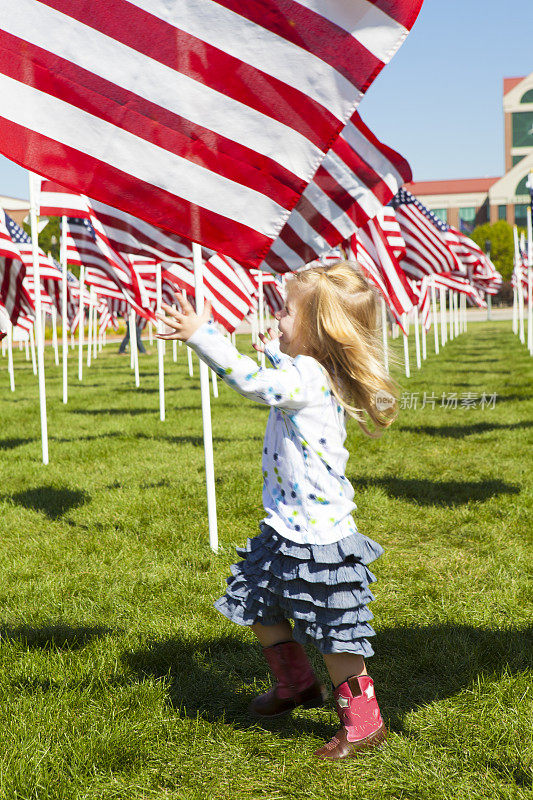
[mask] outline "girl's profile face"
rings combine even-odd
[[[279,342],[281,352],[293,357],[304,352],[297,338],[295,328],[295,323],[297,312],[297,302],[298,298],[294,290],[289,292],[283,309],[275,314],[279,327]]]

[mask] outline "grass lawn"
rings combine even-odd
[[[333,764],[316,763],[311,753],[338,728],[331,709],[295,713],[293,719],[264,728],[252,723],[245,712],[250,699],[269,685],[269,672],[249,631],[231,624],[211,607],[222,592],[236,546],[255,534],[262,510],[260,456],[267,409],[243,399],[219,382],[220,397],[212,402],[220,552],[214,556],[208,548],[198,364],[190,379],[183,346],[174,365],[167,345],[167,421],[159,422],[156,351],[141,360],[141,389],[135,390],[128,357],[119,357],[111,343],[78,385],[76,353],[70,357],[70,403],[61,404],[61,372],[46,349],[50,465],[42,466],[36,382],[23,352],[15,350],[16,394],[9,392],[6,359],[0,359],[1,406],[0,457],[0,798],[8,800],[124,800],[142,798],[245,800],[299,798],[440,800],[531,797],[533,752],[532,515],[533,360],[512,334],[510,322],[476,323],[435,357],[430,334],[428,359],[409,381],[395,368],[408,407],[381,440],[370,441],[350,422],[348,475],[356,490],[358,528],[385,546],[385,553],[374,565],[375,656],[368,664],[390,735],[388,747],[363,759]],[[494,407],[461,408],[461,393],[496,395]],[[442,408],[440,397],[456,391],[458,408]],[[423,392],[438,397],[434,407],[420,408]],[[241,337],[241,348],[249,349],[249,337]]]

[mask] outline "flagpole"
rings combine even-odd
[[[206,363],[200,358],[200,379],[205,459],[209,535],[210,547],[214,552],[218,552],[218,540],[213,450],[209,384],[209,369]],[[203,264],[201,246],[193,242],[193,255],[195,286],[196,314],[202,314],[204,307]]]
[[[408,341],[408,337],[405,331],[407,328],[406,319],[408,314],[404,313],[402,315],[402,326],[404,330],[402,331],[403,335],[404,350],[405,372],[407,378],[411,377],[410,376],[409,355]]]
[[[387,330],[387,317],[385,301],[382,295],[381,300],[381,311],[382,329],[383,343],[384,363],[387,373],[389,373],[388,347]]]
[[[524,323],[524,306],[523,297],[522,274],[522,260],[519,245],[517,225],[514,225],[514,245],[515,253],[516,277],[518,296],[518,321],[519,339],[521,343],[525,344]]]
[[[66,241],[67,237],[66,230],[67,218],[64,214],[61,219],[60,254],[60,260],[62,271],[62,294],[61,298],[62,318],[62,353],[63,375],[63,403],[66,404],[68,400],[68,349],[67,326],[67,250]]]
[[[54,304],[51,309],[52,327],[52,341],[54,353],[55,364],[59,366],[59,354],[58,350],[57,329],[57,310]]]
[[[14,369],[13,360],[12,346],[13,342],[13,327],[9,318],[7,321],[7,346],[8,368],[9,375],[10,381],[10,387],[12,392],[16,391],[15,390]]]
[[[421,367],[420,341],[419,326],[419,320],[418,307],[415,305],[413,314],[414,318],[415,340],[415,344],[416,360],[417,368],[420,369]]]
[[[533,308],[532,304],[533,296],[533,233],[532,210],[532,203],[527,206],[527,242],[528,264],[527,272],[528,292],[528,323],[527,327],[528,331],[528,348],[530,355],[533,355]]]
[[[258,333],[264,334],[264,293],[263,274],[261,268],[258,271]],[[261,367],[264,368],[266,364],[265,359],[265,354],[263,348],[259,353],[259,362]]]
[[[90,286],[89,291],[88,319],[88,328],[87,351],[87,367],[91,367],[92,351],[93,325],[93,314],[92,312],[93,308],[92,303],[94,295],[92,286]]]
[[[78,375],[79,382],[83,377],[83,355],[84,333],[84,280],[85,268],[82,264],[80,268],[79,289],[79,313],[78,334],[79,352]]]
[[[187,354],[188,366],[189,376],[193,378],[193,369],[192,352],[191,348],[187,346]],[[182,298],[183,296],[186,300],[186,290],[182,288]]]
[[[46,398],[44,363],[44,346],[42,324],[41,289],[38,244],[37,203],[36,194],[36,182],[39,178],[30,172],[29,177],[30,205],[30,218],[35,296],[35,319],[37,346],[37,357],[41,427],[42,451],[43,464],[47,465],[49,461]]]
[[[427,360],[427,346],[426,339],[427,335],[426,326],[423,319],[421,323],[422,346],[422,360]]]
[[[32,323],[30,329],[29,334],[31,354],[32,362],[32,366],[33,374],[37,376],[37,364],[35,342],[34,323]]]
[[[430,284],[431,292],[433,319],[434,334],[435,352],[437,354],[439,354],[439,342],[438,321],[436,299],[436,289],[434,283],[433,278],[431,278],[431,286]]]
[[[446,343],[447,334],[446,311],[446,289],[443,287],[439,287],[440,310],[441,322],[441,346],[444,347]]]
[[[158,363],[159,385],[160,417],[160,421],[165,421],[165,403],[164,380],[164,341],[157,338]],[[161,263],[156,263],[156,297],[157,311],[159,315],[162,313],[161,305],[162,301],[162,282]],[[157,333],[163,333],[163,324],[158,318],[157,325]]]
[[[139,370],[138,349],[137,344],[137,332],[136,315],[134,309],[130,308],[130,345],[133,361],[135,384],[136,388],[140,387]]]

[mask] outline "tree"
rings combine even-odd
[[[491,245],[491,252],[490,257],[496,268],[502,275],[504,281],[509,281],[512,275],[514,250],[513,235],[512,227],[503,219],[491,225],[489,223],[476,227],[471,235],[472,240],[484,251],[486,250],[486,240],[490,241]]]

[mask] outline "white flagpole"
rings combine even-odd
[[[14,370],[12,348],[13,340],[13,327],[11,322],[8,318],[7,323],[7,346],[8,368],[9,375],[10,381],[10,388],[13,393],[15,389]]]
[[[38,229],[37,212],[36,183],[38,177],[29,172],[30,206],[30,216],[35,298],[35,319],[37,346],[37,358],[39,385],[39,391],[41,426],[42,452],[43,463],[47,465],[49,460],[48,453],[48,440],[44,359],[44,345],[42,325],[41,290],[38,245]]]
[[[218,389],[217,378],[216,373],[212,370],[211,369],[212,388],[213,392],[213,396],[215,399],[218,398]]]
[[[264,295],[263,274],[261,268],[258,271],[258,333],[264,334]],[[259,352],[259,362],[261,367],[265,369],[265,356],[264,352]]]
[[[187,352],[188,366],[189,376],[193,378],[193,366],[192,353],[191,348],[187,347]],[[186,300],[186,291],[184,288],[182,291],[182,295]]]
[[[148,322],[148,323],[149,345],[152,346],[153,342],[153,332],[152,323],[150,319]]]
[[[517,225],[514,225],[514,242],[517,286],[518,298],[518,322],[519,338],[521,343],[525,343],[524,322],[524,304],[523,297],[522,274],[522,267],[520,250],[519,246]]]
[[[527,242],[528,264],[527,274],[528,288],[528,336],[527,338],[529,354],[533,356],[533,308],[532,304],[533,296],[533,228],[531,204],[527,206]]]
[[[95,304],[93,310],[93,360],[96,360],[98,353],[98,310],[96,304],[96,294],[97,293],[93,292],[93,299],[95,300]]]
[[[422,359],[425,360],[427,359],[427,344],[426,340],[427,334],[426,328],[424,323],[422,320],[421,324],[422,344]]]
[[[512,330],[515,335],[519,334],[518,333],[518,297],[517,288],[515,285],[513,288],[513,301],[512,324]],[[515,280],[518,273],[517,273],[515,269]]]
[[[131,314],[132,310],[130,306],[130,310],[128,316],[128,327],[130,339],[130,369],[134,371],[135,365],[135,360],[133,344],[132,335],[133,337],[132,318]]]
[[[204,442],[208,516],[209,534],[210,547],[214,552],[218,552],[218,540],[215,485],[211,419],[208,365],[200,358],[200,373],[201,395]],[[201,246],[193,242],[193,255],[195,284],[196,314],[202,314],[204,307],[203,267]]]
[[[132,307],[130,310],[130,347],[133,358],[133,364],[135,380],[135,386],[138,388],[140,384],[139,375],[139,365],[137,341],[136,314]]]
[[[448,316],[449,328],[449,338],[451,342],[454,338],[453,313],[453,291],[449,288],[448,299],[448,306],[449,312]]]
[[[421,367],[420,339],[419,328],[419,317],[418,308],[416,305],[414,308],[414,318],[415,340],[415,344],[416,358],[417,368],[420,369]]]
[[[93,291],[92,285],[89,290],[88,322],[88,329],[87,352],[87,366],[90,367],[91,365],[92,351],[93,326],[93,315],[92,311]]]
[[[458,291],[453,293],[454,299],[454,329],[455,337],[457,338],[460,332],[459,327],[459,295]]]
[[[57,308],[53,305],[51,309],[52,327],[52,340],[54,352],[55,365],[59,365],[58,339],[57,338]]]
[[[446,289],[443,287],[439,287],[440,310],[441,320],[441,345],[443,348],[446,343],[447,337],[446,308]]]
[[[173,362],[177,363],[177,340],[173,339],[175,340],[172,340],[172,352]],[[173,308],[175,309],[177,308],[176,304],[173,304]]]
[[[381,311],[382,331],[383,343],[384,363],[386,371],[389,373],[388,348],[388,340],[387,319],[387,315],[385,301],[383,297],[381,297]]]
[[[79,352],[78,375],[79,382],[83,377],[83,355],[84,333],[84,280],[85,268],[82,264],[80,268],[79,289],[79,312],[78,335]]]
[[[62,354],[63,376],[63,403],[66,404],[68,400],[68,357],[67,318],[67,245],[66,247],[67,236],[66,231],[67,217],[63,215],[61,219],[60,254],[60,260],[62,271],[62,293],[61,297],[62,319]]]
[[[405,370],[406,377],[409,378],[410,376],[409,353],[408,342],[408,337],[406,333],[403,333],[404,352]],[[407,314],[403,312],[402,317],[402,327],[406,330],[407,326],[406,322]]]
[[[160,339],[157,340],[158,362],[159,386],[160,414],[160,420],[165,422],[165,403],[164,380],[164,341]],[[160,315],[162,311],[161,307],[162,299],[162,284],[161,263],[156,264],[156,295],[157,311]],[[163,333],[163,324],[158,318],[157,325],[157,333]]]
[[[35,343],[34,326],[34,322],[30,328],[29,336],[30,340],[30,344],[32,363],[33,374],[37,376],[37,364]]]
[[[439,355],[439,344],[438,321],[436,299],[436,289],[433,280],[431,280],[431,297],[432,303],[433,321],[434,333],[435,353]]]

